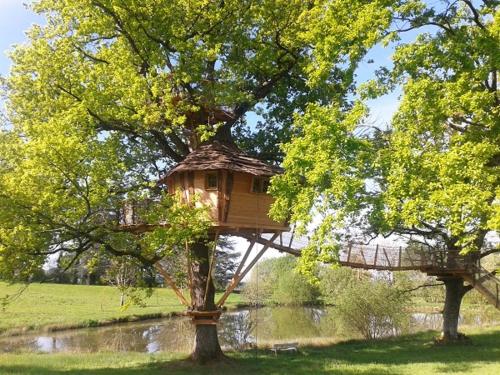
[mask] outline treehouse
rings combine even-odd
[[[257,159],[247,156],[234,146],[215,141],[200,146],[172,169],[160,182],[168,186],[169,193],[173,194],[177,191],[181,192],[187,201],[192,201],[195,195],[199,196],[199,203],[209,206],[214,228],[219,234],[244,233],[276,233],[288,230],[287,224],[274,221],[267,215],[274,199],[267,193],[270,179],[273,175],[282,172],[280,168],[269,165]]]

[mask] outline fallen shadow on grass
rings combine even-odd
[[[0,365],[0,374],[47,375],[69,374],[92,375],[143,375],[170,374],[174,375],[193,374],[285,374],[289,375],[298,374],[360,374],[391,375],[400,373],[398,366],[404,365],[435,364],[440,372],[467,372],[482,362],[497,362],[500,357],[500,349],[499,344],[500,330],[472,336],[472,343],[468,344],[444,346],[436,346],[431,343],[435,332],[428,332],[392,339],[368,342],[364,341],[351,341],[325,347],[305,347],[297,354],[286,354],[275,356],[267,351],[262,350],[231,354],[229,359],[221,363],[199,366],[185,360],[175,360],[146,363],[135,367],[90,369],[58,369],[54,363],[47,366]]]

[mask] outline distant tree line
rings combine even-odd
[[[125,256],[118,258],[111,256],[97,247],[91,251],[83,253],[76,259],[72,253],[60,253],[42,268],[35,273],[26,281],[35,282],[46,282],[66,284],[93,285],[111,285],[120,288],[154,287],[163,285],[163,278],[150,266],[146,266],[133,257]],[[214,282],[217,290],[223,290],[231,279],[238,265],[239,253],[234,250],[234,244],[226,238],[220,237],[215,255],[217,260],[214,270]],[[187,288],[187,276],[185,272],[186,257],[180,256],[171,260],[165,265],[174,276],[178,286]]]

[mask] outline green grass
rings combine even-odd
[[[223,363],[204,366],[194,365],[180,357],[164,353],[152,355],[136,353],[59,354],[11,354],[0,356],[0,375],[46,375],[50,374],[115,375],[204,374],[285,374],[289,375],[298,374],[314,375],[329,374],[381,374],[385,375],[400,374],[460,374],[495,375],[500,373],[500,327],[496,328],[470,331],[471,343],[449,346],[436,346],[431,342],[436,332],[426,332],[394,339],[375,341],[352,341],[319,348],[309,347],[301,348],[298,354],[281,354],[276,357],[267,351],[249,351],[241,353],[229,353],[229,360]]]
[[[27,330],[49,328],[59,328],[67,326],[93,326],[105,321],[120,319],[128,319],[136,317],[184,311],[184,307],[179,303],[174,293],[170,289],[156,288],[151,298],[145,299],[146,307],[132,306],[125,310],[119,308],[119,293],[117,289],[109,286],[96,286],[49,284],[31,284],[23,293],[6,306],[5,310],[0,311],[0,332],[8,333],[18,330]],[[8,285],[0,282],[0,298],[10,295],[14,295],[21,287],[21,285]],[[227,308],[234,307],[242,301],[239,295],[232,294],[226,304]]]

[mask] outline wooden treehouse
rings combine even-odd
[[[211,234],[215,237],[215,245],[219,235],[234,235],[247,238],[250,243],[234,275],[225,292],[215,304],[216,309],[211,311],[201,311],[193,305],[193,301],[189,302],[160,261],[154,265],[166,282],[174,291],[181,302],[189,308],[187,314],[193,318],[193,323],[200,325],[216,324],[221,313],[221,309],[229,295],[263,255],[264,253],[281,234],[289,230],[288,223],[273,221],[268,214],[274,199],[267,192],[271,177],[281,172],[281,169],[244,154],[236,146],[214,141],[199,146],[182,161],[174,167],[159,181],[159,185],[166,187],[171,195],[180,192],[185,201],[207,206],[212,220]],[[146,210],[148,202],[128,202],[123,208],[120,214],[120,222],[122,229],[139,235],[158,226],[168,226],[168,223],[143,223],[140,212]],[[215,261],[215,246],[210,255],[207,285],[212,277],[213,265]],[[262,246],[253,259],[249,259],[250,254],[255,245],[262,242]],[[268,234],[271,239],[263,239],[262,234]]]
[[[274,221],[267,215],[274,200],[267,192],[271,177],[281,171],[278,167],[271,166],[257,159],[245,155],[235,147],[215,141],[200,146],[172,169],[160,182],[168,186],[169,193],[173,194],[179,190],[187,201],[193,201],[196,194],[199,198],[198,203],[209,206],[214,231],[220,234],[256,233],[275,233],[289,230],[287,224]]]

